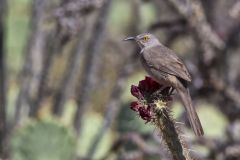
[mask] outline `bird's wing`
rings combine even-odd
[[[149,67],[151,67],[162,72],[176,76],[189,82],[191,81],[191,77],[187,69],[184,64],[177,56],[173,51],[163,46],[154,46],[156,47],[152,47],[144,49],[143,53],[143,57],[147,63]]]

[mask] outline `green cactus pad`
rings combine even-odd
[[[74,158],[74,154],[76,149],[76,140],[73,135],[72,131],[63,125],[59,124],[59,122],[52,120],[42,120],[38,121],[32,121],[17,129],[12,138],[11,143],[11,150],[12,160],[70,160]]]

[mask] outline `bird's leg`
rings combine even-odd
[[[172,95],[170,94],[172,91],[172,87],[170,86],[164,86],[161,90],[161,94],[164,95]]]
[[[174,87],[171,87],[170,91],[169,89],[169,95],[172,95],[173,91],[174,93],[175,88]]]
[[[165,97],[171,95],[171,93],[172,93],[174,89],[173,90],[171,86],[164,86],[162,87],[158,90],[154,92],[151,96],[151,99],[154,100],[158,99],[160,95],[160,97]]]

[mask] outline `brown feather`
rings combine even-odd
[[[195,134],[195,135],[200,136],[204,135],[204,132],[200,121],[195,109],[192,104],[192,101],[190,96],[189,91],[188,89],[182,86],[183,87],[178,87],[176,88],[180,96],[185,108],[187,112],[188,117],[191,127],[192,127]]]
[[[169,74],[179,77],[189,82],[191,82],[191,77],[184,64],[177,56],[174,52],[167,48],[159,45],[159,46],[152,47],[148,48],[145,48],[142,53],[145,60],[148,65],[149,66],[166,73]]]

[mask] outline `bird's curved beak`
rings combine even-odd
[[[135,37],[128,37],[123,40],[124,41],[133,41],[134,40],[135,41],[136,40]]]

